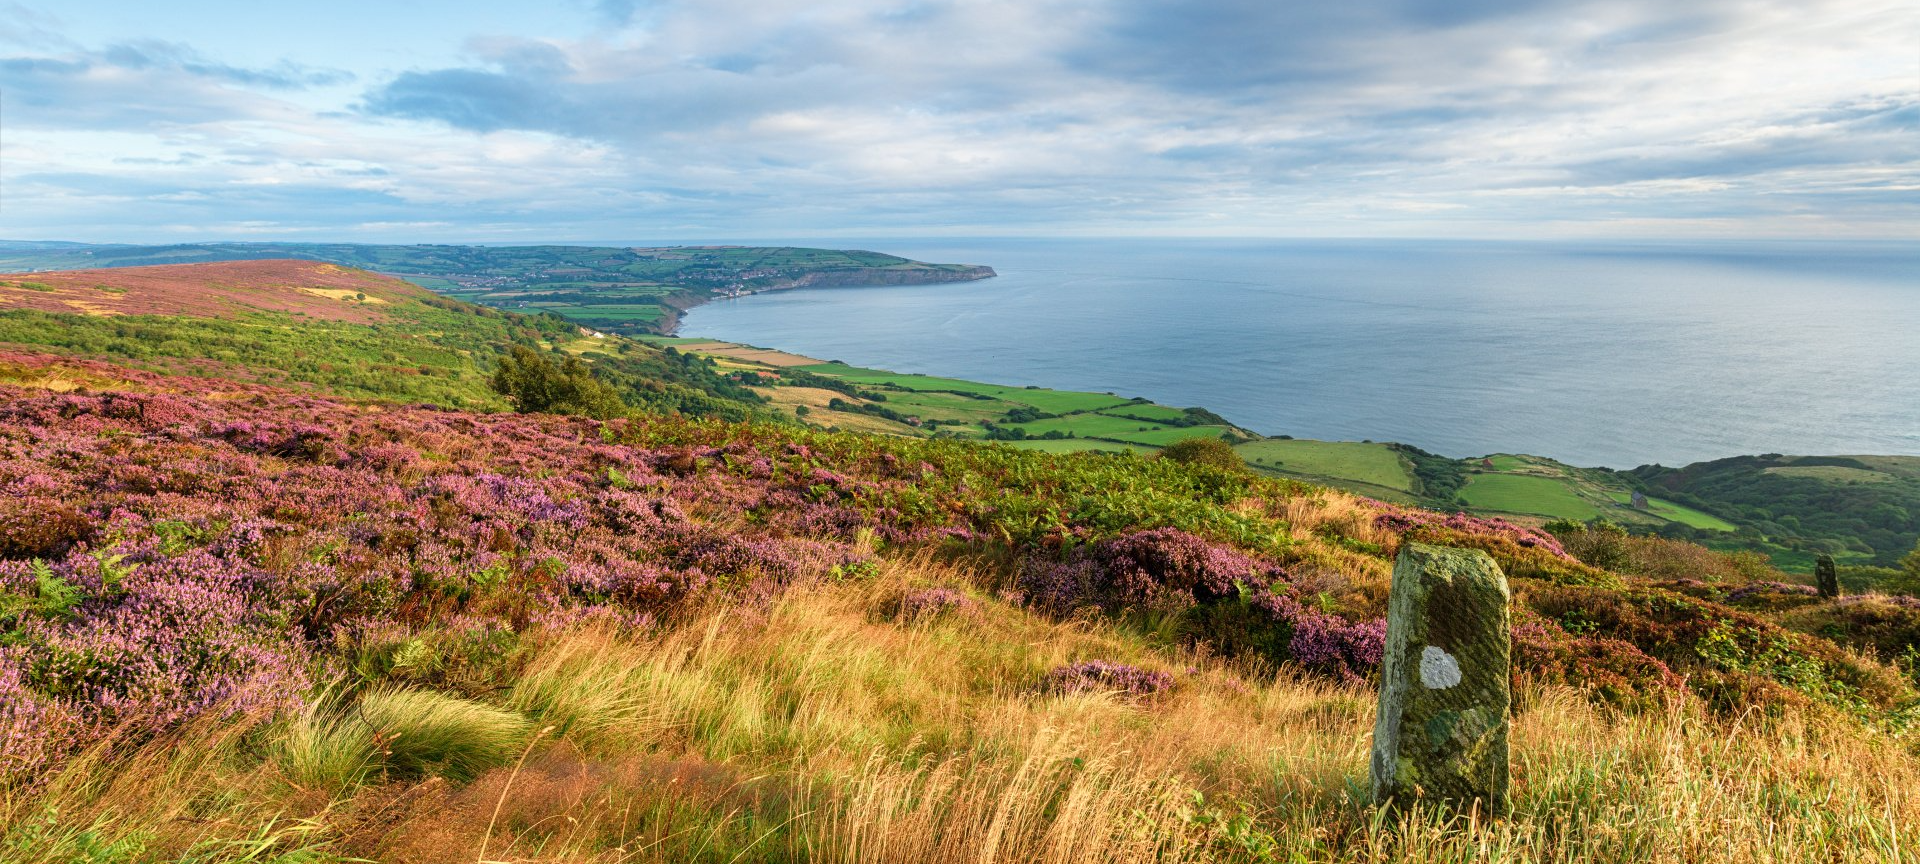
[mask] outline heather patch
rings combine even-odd
[[[948,587],[935,587],[909,591],[899,597],[895,604],[895,616],[898,621],[909,622],[940,617],[947,615],[976,615],[979,610],[979,603],[961,592]]]
[[[1340,680],[1365,678],[1380,660],[1376,572],[1405,536],[1489,548],[1514,575],[1562,582],[1603,581],[1607,575],[1567,558],[1548,535],[1502,522],[1378,507],[1362,543],[1342,544],[1290,528],[1281,503],[1300,490],[1292,483],[1201,471],[1168,460],[1036,454],[964,442],[890,439],[658,416],[608,421],[341,402],[204,379],[166,378],[78,360],[61,365],[128,389],[97,394],[0,387],[0,726],[1,774],[23,780],[115,727],[135,738],[163,733],[197,717],[245,713],[302,717],[315,681],[345,675],[355,686],[399,682],[474,696],[524,632],[584,623],[643,632],[720,596],[767,611],[790,586],[813,580],[861,581],[896,549],[973,556],[1006,568],[1007,583],[1033,608],[1061,618],[1089,612],[1140,619],[1223,653],[1253,655]],[[1883,706],[1898,697],[1865,666],[1790,634],[1725,607],[1651,589],[1554,588],[1540,583],[1530,601],[1554,627],[1530,636],[1519,657],[1550,677],[1623,691],[1687,673],[1722,701],[1752,682]],[[968,609],[965,594],[932,589],[902,597],[895,612],[905,619]],[[1810,658],[1823,680],[1766,674],[1761,658]],[[47,358],[6,355],[30,371]],[[1869,625],[1893,637],[1903,624]]]
[[[1104,660],[1086,660],[1059,667],[1049,672],[1044,681],[1044,689],[1050,692],[1070,694],[1081,693],[1116,693],[1129,697],[1148,697],[1170,690],[1174,685],[1174,678],[1167,673]]]

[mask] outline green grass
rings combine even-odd
[[[1383,444],[1272,439],[1242,444],[1235,448],[1249,464],[1291,474],[1322,478],[1342,479],[1408,492],[1414,489],[1413,478],[1400,454]]]
[[[1539,515],[1585,521],[1599,517],[1602,513],[1593,504],[1578,496],[1562,481],[1541,477],[1501,474],[1478,474],[1472,476],[1460,494],[1473,509],[1511,513]]]
[[[1649,498],[1646,512],[1676,522],[1705,530],[1729,532],[1736,531],[1738,526],[1707,513],[1675,503],[1655,498]],[[1617,502],[1630,505],[1631,493],[1624,491],[1609,492],[1610,497]]]
[[[359,786],[376,766],[380,754],[375,739],[376,730],[350,708],[341,705],[336,692],[319,693],[301,710],[286,720],[273,750],[281,769],[292,782],[303,787],[336,791]]]
[[[567,317],[585,321],[602,320],[631,321],[653,321],[662,318],[665,313],[664,308],[656,305],[593,305],[577,307],[554,307],[555,311]]]
[[[1099,413],[1119,417],[1127,417],[1156,422],[1178,421],[1188,416],[1184,410],[1151,403],[1139,403],[1103,410]]]
[[[1884,472],[1843,466],[1823,465],[1795,466],[1773,467],[1765,469],[1764,473],[1770,475],[1817,480],[1832,483],[1888,483],[1897,479],[1894,475]]]
[[[1190,438],[1213,437],[1217,438],[1233,431],[1229,427],[1208,425],[1188,427],[1163,427],[1146,431],[1122,432],[1109,436],[1119,440],[1159,447]]]
[[[927,419],[956,420],[976,423],[981,421],[998,420],[1008,412],[1023,406],[1017,403],[998,400],[979,399],[948,393],[911,391],[888,388],[884,391],[886,406],[904,414],[915,414]]]
[[[532,725],[518,713],[425,690],[386,688],[369,692],[359,704],[357,720],[372,728],[386,746],[380,762],[391,774],[402,777],[443,776],[456,781],[467,781],[490,769],[510,762],[526,743]]]
[[[1091,452],[1133,452],[1145,454],[1156,452],[1157,448],[1144,445],[1084,439],[1027,440],[998,442],[1018,449],[1052,453]]]
[[[1031,406],[1045,412],[1058,414],[1098,410],[1124,404],[1131,400],[1105,394],[1005,386],[930,376],[898,373],[853,367],[837,362],[796,367],[801,370],[865,385],[884,385],[907,390],[969,393]]]
[[[1067,432],[1078,437],[1103,438],[1124,438],[1130,435],[1156,432],[1172,428],[1159,423],[1095,413],[1073,414],[1014,425],[1031,436],[1040,436],[1053,431]]]
[[[709,343],[715,340],[707,338],[691,337],[673,337],[648,334],[640,334],[628,338],[648,344],[659,346],[677,346],[691,344]]]

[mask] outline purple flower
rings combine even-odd
[[[1059,667],[1049,672],[1044,681],[1044,688],[1050,692],[1063,693],[1113,692],[1132,697],[1146,697],[1170,690],[1174,684],[1174,678],[1166,673],[1104,660],[1086,660]]]

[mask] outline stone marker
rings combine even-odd
[[[1445,800],[1465,806],[1478,799],[1480,813],[1497,816],[1508,813],[1510,672],[1509,592],[1504,574],[1486,552],[1408,543],[1401,550],[1394,570],[1372,758],[1372,790],[1376,803]]]
[[[1822,554],[1817,557],[1815,571],[1818,592],[1820,596],[1828,598],[1838,597],[1840,592],[1835,561],[1830,555]]]

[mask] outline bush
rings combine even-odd
[[[509,398],[520,413],[545,413],[609,419],[626,415],[629,409],[612,387],[598,380],[581,360],[571,356],[557,363],[537,352],[521,346],[513,346],[508,357],[502,358],[492,378],[491,386],[497,392]]]
[[[1160,451],[1158,458],[1183,464],[1205,466],[1231,472],[1246,472],[1246,464],[1240,455],[1223,439],[1211,437],[1195,437],[1181,440],[1167,446]]]
[[[1172,676],[1166,673],[1103,660],[1087,660],[1056,668],[1047,675],[1044,686],[1047,691],[1064,694],[1114,692],[1130,697],[1147,697],[1169,690],[1175,685]]]

